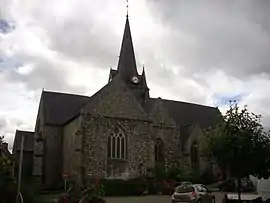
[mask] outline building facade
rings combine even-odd
[[[197,156],[196,145],[199,136],[203,136],[203,130],[215,125],[221,117],[220,111],[216,108],[195,104],[150,97],[145,70],[138,74],[136,63],[128,16],[127,16],[117,69],[110,69],[108,83],[91,97],[56,92],[42,91],[36,123],[34,132],[33,147],[33,175],[42,183],[48,187],[52,187],[63,178],[63,174],[68,174],[80,183],[87,181],[95,177],[115,179],[128,179],[143,176],[149,170],[161,165],[168,169],[174,166],[189,166],[195,161],[202,170],[207,165]]]

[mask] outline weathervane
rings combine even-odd
[[[128,0],[126,0],[127,6],[126,5],[127,11],[127,18],[128,16],[129,3]]]

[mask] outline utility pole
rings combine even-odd
[[[23,157],[24,141],[25,138],[23,134],[22,136],[21,142],[20,153],[19,168],[18,175],[17,188],[18,186],[17,191],[17,203],[21,203],[23,202],[21,194],[21,183],[22,169]]]

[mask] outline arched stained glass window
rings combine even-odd
[[[126,148],[127,150],[126,143],[126,137],[123,131],[120,127],[116,126],[110,131],[108,139],[108,145],[107,149],[108,155],[107,153],[108,158],[115,159],[125,159],[126,157]]]

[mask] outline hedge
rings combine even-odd
[[[103,183],[105,191],[106,196],[124,196],[141,195],[143,192],[147,187],[147,181],[140,179],[134,179],[130,180],[102,180],[101,182]]]

